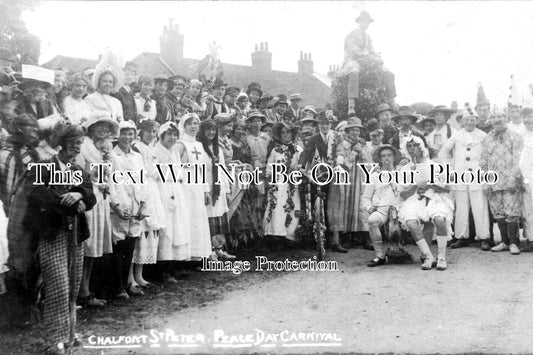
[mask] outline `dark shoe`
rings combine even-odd
[[[386,262],[385,258],[380,258],[376,257],[373,259],[368,263],[367,264],[368,267],[374,267],[382,265],[384,265]]]
[[[331,251],[334,252],[343,253],[347,253],[348,251],[349,250],[343,247],[339,244],[334,244],[332,245],[331,246]]]
[[[527,246],[522,247],[521,250],[521,251],[526,253],[529,252],[533,252],[533,242],[529,241],[528,241],[526,245]]]
[[[457,241],[451,244],[451,248],[453,249],[465,247],[469,245],[469,244],[468,240],[464,239],[457,239]]]
[[[486,240],[482,240],[481,243],[480,247],[482,251],[490,251],[491,247],[488,241]]]

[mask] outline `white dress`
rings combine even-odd
[[[300,198],[298,186],[291,186],[287,183],[278,185],[270,184],[270,178],[264,183],[269,184],[267,195],[267,203],[263,225],[265,235],[282,236],[290,240],[296,240],[295,232],[299,224],[299,219],[294,212],[300,210]],[[289,165],[291,170],[297,168],[299,156],[301,151],[299,147],[295,145],[296,151],[293,155],[291,161],[287,162],[286,148],[274,148],[269,157],[267,163],[267,176],[272,176],[273,163]],[[290,173],[290,170],[285,173]]]
[[[90,236],[84,243],[85,256],[97,258],[113,252],[112,243],[112,234],[111,211],[109,202],[110,200],[109,194],[104,194],[104,185],[100,185],[96,184],[98,176],[97,177],[98,168],[90,169],[90,163],[104,163],[102,152],[95,147],[93,140],[89,137],[85,137],[81,147],[80,153],[77,158],[77,163],[87,171],[90,172],[91,180],[93,184],[93,192],[96,198],[96,203],[93,208],[85,213],[90,233]],[[107,182],[108,176],[103,180]]]
[[[187,203],[182,184],[178,182],[174,183],[171,178],[170,169],[166,164],[172,164],[177,178],[179,172],[181,163],[179,153],[174,145],[170,150],[166,148],[160,143],[157,143],[154,149],[155,158],[155,163],[160,165],[160,169],[164,176],[168,176],[168,180],[163,181],[160,176],[159,171],[155,177],[159,190],[161,200],[165,215],[165,223],[159,232],[159,240],[157,258],[158,261],[187,260],[191,258],[191,244],[190,235],[185,229],[185,222],[184,211],[187,211]]]
[[[159,239],[159,230],[165,226],[167,217],[162,203],[158,185],[156,179],[158,175],[157,170],[155,165],[156,159],[154,148],[140,141],[136,141],[134,145],[140,152],[144,162],[145,182],[144,188],[146,192],[146,215],[149,216],[140,222],[143,229],[140,237],[136,242],[135,250],[133,256],[133,262],[137,264],[156,264],[157,258]]]
[[[145,106],[145,104],[147,100],[142,97],[135,97],[135,102],[138,114],[141,115],[143,120],[146,119],[155,120],[157,113],[156,104],[155,100],[151,99],[148,100],[149,108],[148,112],[144,110]]]
[[[96,91],[89,95],[85,98],[85,102],[89,105],[92,111],[100,110],[110,112],[111,118],[120,123],[123,119],[123,111],[121,102],[117,99],[109,95],[98,93],[100,92]]]
[[[86,121],[89,117],[91,112],[91,108],[88,103],[82,99],[76,100],[70,95],[65,98],[63,103],[64,109],[64,113],[70,120],[72,124],[81,124]]]
[[[183,144],[185,151],[183,162],[192,164],[189,169],[184,169],[184,172],[190,171],[191,181],[187,181],[187,175],[184,175],[183,187],[187,204],[187,208],[183,214],[186,219],[185,223],[185,227],[191,239],[191,254],[193,258],[209,257],[212,253],[212,248],[208,217],[208,211],[204,197],[205,192],[210,192],[210,187],[206,184],[194,184],[195,179],[194,166],[199,170],[205,167],[201,165],[207,163],[207,154],[204,150],[201,142],[198,142],[195,138],[184,133],[178,144]]]

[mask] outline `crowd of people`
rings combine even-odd
[[[533,108],[510,106],[506,114],[491,111],[489,100],[479,95],[476,107],[456,110],[437,105],[422,116],[411,107],[382,104],[376,107],[376,117],[363,122],[352,113],[346,120],[338,120],[332,111],[301,105],[302,96],[295,92],[271,96],[257,83],[251,83],[244,89],[230,86],[219,76],[212,83],[182,76],[149,75],[138,72],[133,62],[119,68],[102,63],[81,73],[53,72],[53,81],[43,79],[50,73],[44,68],[33,68],[30,74],[12,72],[9,53],[2,49],[1,102],[2,125],[0,151],[0,236],[0,293],[7,293],[17,305],[10,308],[13,320],[25,321],[37,298],[41,300],[43,320],[49,333],[50,352],[62,353],[68,339],[70,286],[73,275],[78,306],[105,307],[108,300],[96,298],[91,283],[94,262],[108,254],[111,265],[109,280],[113,298],[125,300],[142,294],[154,284],[144,278],[143,265],[156,264],[164,282],[177,283],[175,261],[231,260],[240,246],[252,240],[266,240],[274,248],[296,243],[314,232],[301,226],[312,223],[316,208],[323,208],[330,251],[347,253],[342,237],[355,233],[376,255],[368,264],[369,268],[385,264],[393,220],[411,237],[421,251],[422,269],[446,270],[446,247],[461,248],[479,238],[481,250],[520,252],[533,250],[532,212],[533,150]],[[260,169],[266,182],[273,173],[272,163],[284,164],[288,172],[298,170],[306,177],[316,163],[326,163],[349,176],[349,184],[318,186],[306,178],[304,185],[232,184],[219,172],[220,164],[242,170]],[[459,171],[494,170],[499,177],[497,184],[428,184],[431,163],[446,162]],[[376,177],[383,171],[419,171],[414,184],[380,183]],[[110,181],[114,172],[139,171],[144,170],[145,183],[120,184]],[[82,171],[82,184],[51,184],[54,172]],[[370,184],[364,184],[360,164],[377,164]],[[187,184],[180,178],[186,174],[205,174],[207,184]],[[492,226],[497,223],[502,240],[495,245]],[[38,170],[37,162],[48,162],[54,169]],[[160,173],[157,163],[178,168]],[[427,225],[432,225],[430,242],[423,235]],[[430,249],[431,238],[437,242],[437,258]],[[520,245],[520,225],[528,244]],[[318,194],[324,198],[324,205],[313,204]],[[193,165],[206,167],[204,172],[194,171]],[[44,185],[34,184],[39,172]],[[192,163],[191,168],[180,167],[182,163]],[[73,262],[77,272],[68,272]],[[175,174],[179,180],[169,182]]]

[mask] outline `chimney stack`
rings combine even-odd
[[[311,53],[306,53],[302,51],[300,53],[300,59],[298,62],[298,73],[301,74],[307,74],[312,75],[314,71],[314,67],[313,62],[311,58]]]
[[[266,72],[272,70],[272,54],[268,50],[268,42],[260,42],[259,45],[255,44],[255,52],[253,52],[251,56],[252,58],[252,67],[259,71]]]
[[[183,35],[179,33],[179,27],[180,26],[173,24],[173,19],[169,19],[169,24],[163,28],[163,33],[160,37],[160,54],[163,59],[172,69],[176,70],[179,62],[183,59],[184,37]]]

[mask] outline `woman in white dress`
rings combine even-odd
[[[181,169],[180,166],[181,163],[180,156],[176,148],[179,134],[178,127],[174,122],[170,121],[163,124],[159,129],[159,140],[154,149],[155,163],[161,166],[155,179],[158,185],[161,201],[164,208],[165,218],[166,224],[159,230],[159,242],[158,247],[157,260],[162,268],[163,276],[167,282],[176,283],[176,279],[172,276],[171,261],[176,261],[189,260],[191,256],[191,235],[184,229],[184,211],[193,211],[188,207],[182,185],[178,180]],[[176,181],[172,180],[174,175]]]
[[[190,164],[190,168],[185,168],[183,178],[184,180],[183,187],[188,208],[183,212],[185,232],[190,236],[191,242],[191,256],[193,260],[198,260],[204,257],[208,257],[212,255],[212,247],[209,226],[207,205],[211,204],[210,187],[206,184],[195,183],[195,180],[201,181],[201,176],[197,176],[197,172],[205,167],[208,162],[207,154],[203,148],[202,143],[196,140],[196,136],[199,130],[200,120],[197,114],[193,113],[189,113],[182,117],[179,124],[180,134],[180,139],[177,144],[177,148],[179,152],[182,164]]]
[[[207,207],[209,219],[209,225],[212,245],[216,256],[222,258],[231,259],[236,257],[229,254],[222,249],[226,246],[226,236],[229,235],[228,207],[228,203],[230,195],[230,188],[228,180],[225,174],[219,172],[218,164],[225,165],[225,160],[223,152],[219,144],[218,139],[216,117],[230,114],[220,114],[215,117],[215,120],[209,119],[201,122],[197,140],[202,143],[204,149],[207,154],[207,159],[205,167],[205,173],[207,182],[210,189],[211,202]],[[220,175],[220,184],[215,183]]]
[[[146,203],[146,211],[147,217],[141,222],[143,229],[140,238],[137,239],[133,256],[134,272],[133,276],[136,283],[143,287],[148,287],[152,285],[144,279],[142,274],[143,268],[143,264],[155,264],[157,261],[157,256],[159,240],[159,232],[166,222],[166,214],[162,203],[158,185],[156,181],[158,174],[156,166],[156,154],[154,150],[154,142],[157,134],[155,120],[145,120],[140,123],[139,130],[139,136],[140,140],[134,142],[133,149],[137,149],[143,158],[146,181],[145,189],[147,198]]]
[[[294,143],[297,135],[297,128],[291,126],[286,123],[276,123],[273,127],[272,131],[273,139],[268,147],[266,172],[268,188],[267,195],[267,204],[263,223],[264,225],[264,234],[273,237],[282,237],[293,242],[296,238],[295,233],[299,223],[299,218],[295,212],[300,210],[300,199],[298,186],[289,183],[279,184],[270,184],[274,163],[285,165],[287,174],[296,169],[297,169],[299,156],[301,149]]]
[[[113,120],[120,122],[123,120],[123,111],[121,102],[117,99],[111,96],[111,92],[117,92],[122,85],[122,73],[120,69],[109,69],[105,66],[101,66],[96,68],[92,78],[93,85],[96,89],[96,91],[86,97],[85,102],[90,106],[92,110],[100,110],[107,111]]]
[[[87,102],[83,98],[87,93],[87,88],[89,85],[89,78],[82,73],[76,73],[69,80],[70,95],[65,98],[63,104],[64,110],[64,114],[68,117],[72,124],[81,124],[88,120],[91,112],[91,108]]]
[[[109,200],[109,188],[107,184],[109,176],[108,171],[103,177],[104,184],[98,184],[98,169],[91,169],[91,164],[110,163],[110,147],[106,147],[106,143],[111,136],[115,136],[118,130],[118,125],[106,111],[93,111],[88,120],[84,122],[83,127],[89,132],[83,143],[76,162],[90,173],[93,186],[93,192],[97,201],[92,210],[85,212],[91,237],[84,242],[84,266],[78,300],[78,304],[93,307],[100,307],[105,305],[105,301],[94,298],[91,294],[89,286],[94,263],[96,259],[113,252],[112,239],[112,230]]]

